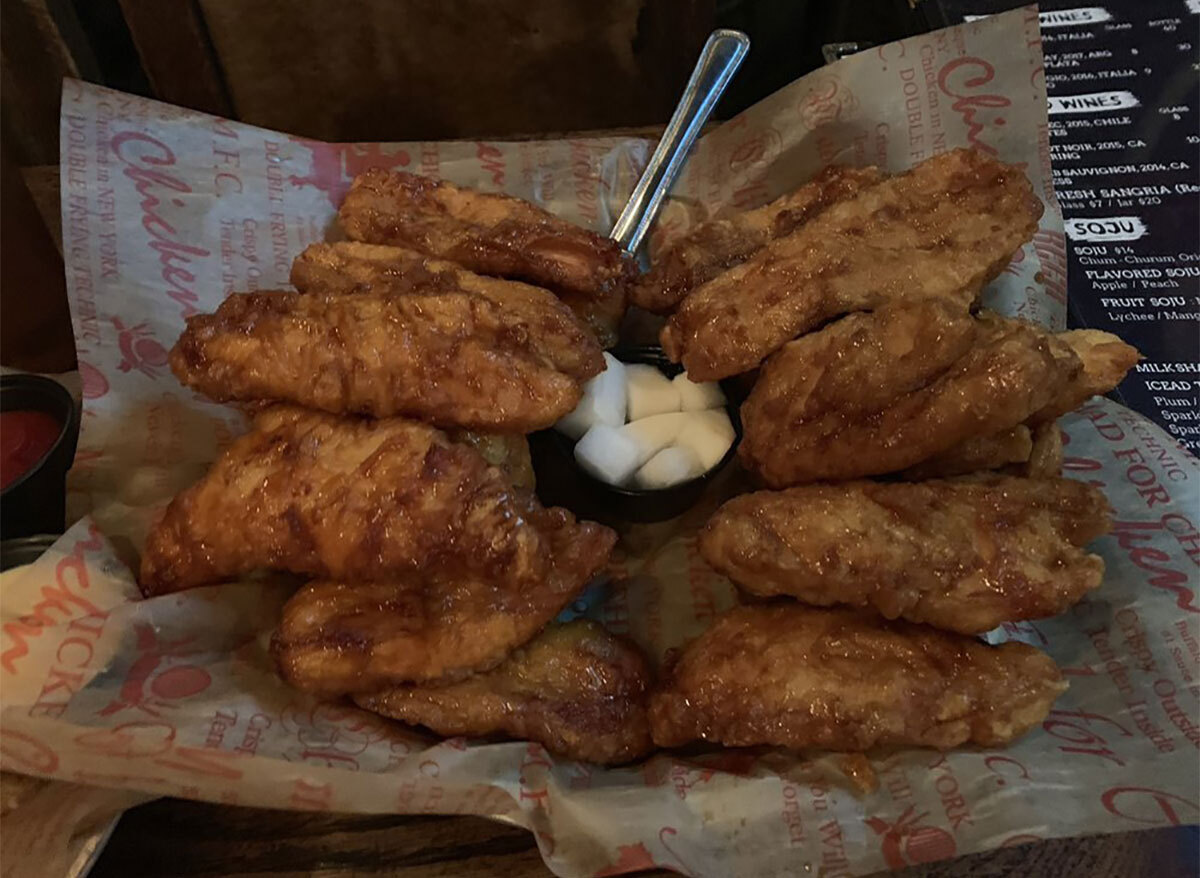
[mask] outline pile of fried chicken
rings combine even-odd
[[[1052,659],[1022,642],[991,646],[976,636],[1000,624],[1060,614],[1101,582],[1103,562],[1083,547],[1110,528],[1110,509],[1095,487],[1061,478],[1062,444],[1054,419],[1117,385],[1139,355],[1112,335],[1090,331],[1056,333],[980,309],[979,295],[1033,235],[1043,208],[1021,171],[978,152],[957,149],[900,175],[832,166],[796,191],[756,210],[713,218],[669,245],[642,277],[617,245],[525,202],[399,172],[370,171],[357,178],[339,213],[348,242],[311,245],[292,265],[293,290],[233,294],[213,314],[192,317],[170,356],[181,382],[213,399],[256,411],[252,429],[228,448],[203,479],[176,497],[147,539],[139,581],[148,596],[219,582],[267,568],[312,578],[286,604],[272,647],[281,674],[289,684],[446,735],[505,736],[536,741],[564,757],[615,764],[692,742],[860,752],[875,747],[1004,744],[1041,721],[1065,686]],[[654,674],[637,647],[588,620],[553,621],[607,563],[616,533],[537,502],[525,437],[571,412],[614,338],[627,301],[666,317],[662,348],[697,381],[747,375],[740,461],[764,490],[737,496],[718,510],[699,536],[702,557],[737,585],[745,599]]]

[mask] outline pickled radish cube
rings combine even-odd
[[[674,377],[673,382],[679,392],[681,403],[681,410],[685,412],[708,410],[723,407],[726,402],[726,398],[717,382],[692,382],[685,372]]]
[[[655,367],[647,364],[627,364],[625,368],[627,403],[627,420],[632,422],[658,414],[676,412],[680,410],[679,390],[670,379]]]
[[[634,485],[643,489],[663,489],[682,483],[703,474],[705,469],[696,453],[689,447],[673,445],[662,449],[637,471],[634,477]]]
[[[638,467],[642,466],[654,456],[669,445],[673,444],[687,420],[687,415],[680,412],[671,412],[651,416],[631,422],[621,427],[619,432],[636,443],[638,447]]]
[[[579,439],[596,424],[604,424],[615,428],[625,423],[626,405],[626,388],[625,365],[605,351],[604,356],[606,368],[584,385],[583,396],[575,409],[557,422],[556,429],[573,439]]]
[[[599,423],[592,426],[574,447],[574,456],[580,468],[597,479],[613,486],[624,484],[641,467],[640,446],[631,438],[626,436],[618,429],[606,424]]]
[[[735,441],[736,434],[727,412],[723,409],[683,413],[688,420],[683,425],[676,440],[677,445],[688,448],[696,454],[706,472],[714,467],[722,458]]]

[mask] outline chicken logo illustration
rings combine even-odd
[[[168,364],[168,352],[153,336],[147,323],[141,323],[132,327],[126,327],[118,317],[111,317],[112,322],[118,333],[118,347],[122,356],[122,362],[118,364],[118,369],[123,372],[138,371],[153,379],[158,376],[158,370]]]
[[[952,835],[941,827],[920,825],[920,821],[928,816],[928,812],[917,814],[913,805],[902,813],[894,823],[889,823],[878,817],[868,818],[865,822],[877,834],[882,836],[882,853],[890,869],[898,869],[910,865],[934,862],[952,857],[956,854],[956,844]]]
[[[309,150],[312,158],[309,174],[302,176],[290,175],[288,179],[293,187],[312,186],[323,192],[334,208],[339,207],[350,186],[350,179],[370,168],[377,167],[386,169],[403,168],[411,164],[412,158],[406,150],[375,143],[365,144],[330,144],[312,141],[296,140]]]
[[[697,757],[687,764],[653,760],[643,765],[643,782],[648,786],[671,785],[680,799],[686,799],[691,791],[708,783],[718,774],[722,773],[745,777],[751,774],[758,759],[753,753],[714,753]]]
[[[109,383],[103,372],[92,364],[80,359],[78,365],[82,386],[81,392],[84,399],[91,400],[103,397],[109,391]]]
[[[173,703],[200,693],[209,687],[211,680],[209,673],[202,668],[178,660],[195,651],[189,648],[195,638],[189,637],[174,641],[161,641],[153,627],[142,622],[135,626],[137,657],[132,664],[120,689],[118,697],[98,712],[99,716],[109,716],[127,710],[135,710],[156,718],[161,717],[164,709],[175,707]]]
[[[618,858],[616,863],[595,873],[595,878],[625,874],[631,872],[640,872],[646,869],[664,867],[683,874],[694,875],[699,873],[690,868],[669,843],[679,834],[677,827],[664,826],[659,829],[658,841],[675,862],[673,863],[656,861],[644,843],[618,847]]]
[[[731,151],[728,162],[729,170],[737,175],[755,168],[765,167],[778,155],[782,148],[782,138],[778,131],[769,127],[752,132],[741,139]]]
[[[859,102],[855,95],[835,77],[824,77],[815,83],[800,101],[798,111],[804,125],[810,130],[842,120],[858,108]]]
[[[594,878],[604,878],[604,876],[615,876],[655,868],[656,864],[651,854],[644,844],[640,842],[636,844],[618,847],[618,860],[610,866],[596,872]]]

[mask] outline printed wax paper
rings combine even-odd
[[[213,310],[230,291],[284,287],[292,260],[308,244],[336,234],[335,210],[354,173],[378,164],[520,195],[600,231],[608,228],[653,144],[632,138],[340,145],[310,142],[68,80],[62,104],[62,197],[64,250],[83,387],[83,426],[68,499],[79,520],[39,562],[5,578],[0,635],[0,768],[80,783],[235,804],[347,812],[470,813],[506,819],[531,829],[548,866],[559,875],[599,877],[660,865],[690,875],[853,875],[1043,838],[1196,822],[1198,654],[1198,465],[1164,433],[1131,411],[1099,399],[1064,420],[1068,474],[1102,486],[1117,511],[1115,532],[1094,545],[1109,567],[1104,585],[1067,615],[992,632],[991,639],[1019,638],[1045,649],[1062,665],[1072,685],[1042,726],[1004,750],[906,751],[875,756],[878,790],[857,793],[831,757],[721,750],[686,758],[662,753],[634,767],[603,769],[551,757],[539,744],[437,740],[338,703],[322,702],[289,689],[275,675],[266,647],[287,589],[245,581],[141,601],[132,570],[149,521],[245,426],[235,411],[203,401],[175,382],[165,355],[191,313]],[[942,150],[970,145],[1023,165],[1048,208],[1037,234],[987,293],[995,307],[1060,327],[1066,290],[1062,223],[1050,189],[1045,90],[1036,10],[1032,7],[872,49],[802,78],[702,138],[664,213],[653,247],[717,210],[756,207],[834,161],[905,169]],[[613,568],[590,612],[661,659],[734,602],[734,592],[695,553],[694,531],[739,477],[731,471],[694,510],[673,523],[625,528]]]

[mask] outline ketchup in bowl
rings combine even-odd
[[[62,430],[62,423],[51,414],[35,410],[8,410],[0,412],[0,490],[5,489],[41,461],[55,444]]]

